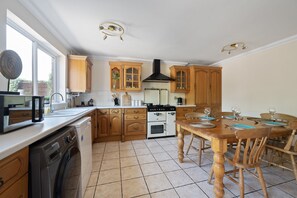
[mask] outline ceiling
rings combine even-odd
[[[121,58],[144,59],[148,60],[157,59],[195,64],[209,64],[223,60],[247,51],[255,49],[280,40],[297,34],[297,0],[291,0],[184,0],[152,0],[146,1],[142,0],[89,0],[85,1],[79,0],[18,0],[37,18],[63,43],[68,50],[84,55]],[[121,24],[124,28],[123,42],[117,37],[103,39],[103,35],[97,30],[100,23],[111,21]],[[244,42],[248,48],[244,51],[240,50],[230,54],[221,52],[222,46],[240,41]]]

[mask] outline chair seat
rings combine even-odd
[[[233,158],[234,160],[235,152],[237,150],[229,148],[228,148],[226,153],[225,154],[225,159],[229,164],[234,165]],[[240,168],[252,168],[258,165],[258,163],[252,164],[244,164],[236,162],[235,165]],[[240,152],[239,157],[240,160],[239,161],[241,162],[243,158],[244,154],[243,152]]]

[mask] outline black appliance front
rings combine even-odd
[[[75,198],[80,197],[81,193],[81,157],[76,136],[74,127],[65,127],[49,137],[45,138],[30,146],[30,158],[29,181],[29,197],[34,198]]]
[[[9,94],[8,95],[4,94],[4,95],[0,94],[0,134],[9,132],[26,126],[34,124],[36,122],[40,122],[44,120],[43,114],[44,114],[44,96],[25,96]]]

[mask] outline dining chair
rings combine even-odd
[[[264,128],[260,128],[241,130],[236,130],[235,134],[238,141],[237,145],[241,145],[242,146],[236,146],[235,150],[232,148],[228,148],[225,154],[225,159],[230,165],[234,166],[235,170],[226,171],[225,174],[226,177],[235,183],[240,186],[240,198],[244,197],[244,179],[243,170],[247,171],[253,175],[258,178],[264,194],[264,197],[268,197],[267,191],[266,189],[266,185],[260,165],[260,158],[263,153],[267,139],[268,139],[271,129],[272,128],[266,127]],[[208,181],[210,184],[214,171],[214,166],[213,164],[211,171]],[[239,172],[239,182],[234,177],[236,172]],[[252,168],[256,168],[257,176],[252,170],[248,170]],[[242,142],[245,142],[244,147],[242,145]],[[233,177],[228,174],[233,173]]]
[[[291,115],[280,113],[275,113],[273,116],[276,121],[288,122],[294,120],[296,120],[297,118],[297,117]],[[270,120],[271,118],[271,114],[267,113],[261,113],[260,115],[262,119],[266,119]]]
[[[202,152],[203,150],[208,149],[211,147],[209,146],[206,147],[205,144],[206,139],[203,138],[196,135],[192,133],[191,132],[191,137],[189,145],[186,152],[186,155],[188,155],[188,153],[191,147],[196,148],[194,149],[198,150],[198,164],[199,168],[201,166],[201,162]],[[185,113],[185,118],[188,120],[197,120],[201,117],[205,116],[205,114],[203,113],[195,112]],[[199,148],[192,146],[194,138],[198,139],[199,141]]]
[[[262,159],[264,161],[271,165],[273,165],[293,172],[295,177],[296,183],[297,181],[297,167],[295,157],[296,159],[297,153],[297,132],[296,134],[297,128],[297,120],[295,119],[296,120],[289,121],[288,126],[289,129],[292,129],[292,132],[290,136],[284,141],[269,140],[266,145],[267,150],[271,150],[270,155],[271,157],[267,160]],[[290,162],[293,168],[289,168],[291,167],[285,165],[285,162]],[[279,153],[278,158],[278,162],[273,160],[277,157],[276,153]],[[286,156],[289,156],[289,159],[286,158]]]

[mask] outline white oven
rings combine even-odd
[[[163,122],[148,122],[148,127],[147,131],[148,130],[147,134],[148,138],[159,137],[164,137],[166,134],[166,122],[162,121]]]

